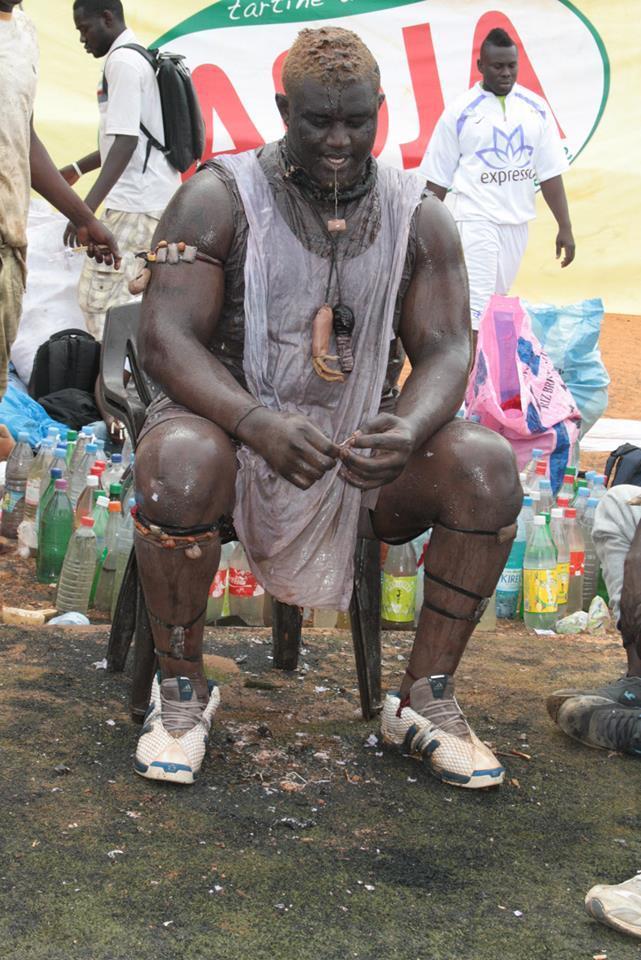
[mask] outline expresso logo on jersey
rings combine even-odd
[[[523,169],[495,170],[484,172],[480,175],[480,182],[484,184],[491,183],[500,185],[507,182],[511,182],[535,179],[535,171],[530,167]]]
[[[527,166],[530,162],[534,147],[525,142],[525,137],[522,125],[518,124],[511,133],[507,134],[497,127],[493,127],[493,146],[476,152],[476,156],[487,166],[493,170],[499,170],[504,171],[508,164],[520,168]]]

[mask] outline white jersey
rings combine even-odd
[[[180,184],[180,173],[168,163],[162,152],[152,146],[144,172],[148,141],[140,129],[141,121],[155,138],[164,144],[164,132],[160,97],[155,72],[140,52],[130,49],[121,49],[125,44],[138,42],[133,30],[127,29],[116,38],[107,54],[104,71],[105,89],[102,80],[97,91],[100,113],[99,148],[103,165],[116,135],[138,136],[138,145],[125,170],[105,199],[105,208],[130,213],[161,213]]]
[[[453,191],[452,211],[456,220],[488,220],[495,223],[516,225],[534,219],[536,183],[555,177],[569,168],[551,109],[542,98],[517,83],[503,99],[483,89],[480,82],[445,108],[437,124],[420,167],[427,180]]]

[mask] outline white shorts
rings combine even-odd
[[[513,225],[497,224],[489,221],[475,220],[457,221],[457,226],[461,238],[469,281],[472,328],[478,330],[481,317],[489,299],[494,294],[507,295],[516,276],[527,244],[528,234],[528,223]]]

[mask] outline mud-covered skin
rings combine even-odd
[[[431,195],[423,201],[416,219],[416,255],[413,273],[403,303],[398,333],[413,367],[393,414],[384,412],[363,425],[350,448],[342,450],[342,473],[346,481],[363,490],[382,488],[372,519],[376,535],[387,540],[411,539],[435,523],[428,568],[435,574],[479,596],[490,596],[510,550],[510,541],[495,535],[514,522],[522,498],[513,454],[504,439],[477,426],[453,421],[463,397],[471,356],[467,283],[458,234],[448,211]],[[144,301],[140,347],[144,366],[169,397],[198,415],[162,422],[145,435],[136,453],[137,496],[144,515],[156,525],[187,526],[211,522],[233,510],[236,459],[230,433],[255,450],[278,474],[306,490],[337,463],[341,450],[306,417],[255,407],[255,400],[209,350],[224,298],[224,275],[220,270],[200,263],[155,271]],[[350,98],[315,81],[290,96],[286,116],[290,141],[305,145],[305,170],[320,182],[329,159],[343,157],[341,187],[359,180],[373,143],[378,96],[371,83],[349,84]],[[217,544],[196,561],[137,540],[140,573],[149,607],[158,618],[172,624],[190,623],[202,609],[220,556]],[[230,194],[216,178],[204,174],[193,178],[178,192],[161,221],[154,241],[179,239],[224,262],[234,239]],[[473,627],[472,620],[446,618],[432,610],[423,609],[410,665],[414,674],[454,672]],[[434,604],[460,617],[472,617],[477,603],[444,587],[429,585]],[[163,675],[185,674],[194,678],[204,694],[204,676],[200,665],[162,659]],[[197,657],[202,646],[202,620],[186,631],[185,654]],[[156,648],[168,650],[168,631],[154,623]],[[310,199],[325,220],[334,214],[331,203]],[[438,526],[440,520],[447,526],[483,533],[459,533]]]

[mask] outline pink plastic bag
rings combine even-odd
[[[489,301],[480,325],[475,363],[466,392],[467,416],[478,415],[481,424],[503,435],[512,444],[520,470],[529,461],[533,447],[541,448],[549,458],[552,489],[556,492],[561,485],[572,448],[579,438],[580,414],[567,387],[532,332],[530,319],[518,299],[494,295]]]

